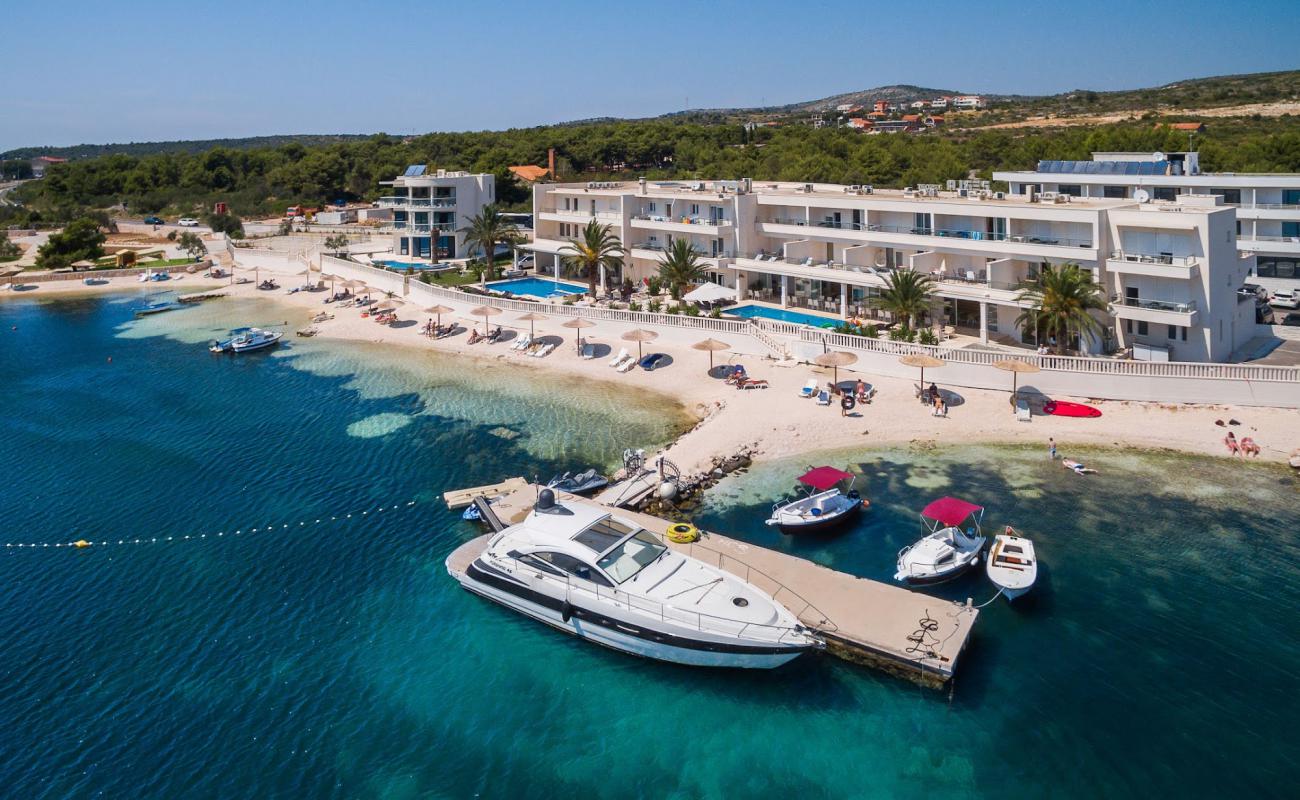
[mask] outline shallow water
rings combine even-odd
[[[278,322],[284,313],[270,304],[220,302],[133,322],[127,300],[0,302],[0,450],[5,541],[47,542],[242,531],[215,539],[71,551],[0,549],[0,794],[17,797],[380,797],[1023,796],[1278,795],[1300,775],[1290,736],[1300,639],[1293,615],[1300,597],[1294,481],[1278,469],[1177,457],[1084,452],[1103,472],[1086,480],[1047,466],[1044,453],[1007,448],[841,453],[823,460],[864,465],[873,507],[859,528],[831,538],[783,539],[760,521],[803,462],[767,464],[716,489],[699,515],[701,524],[873,578],[888,578],[895,551],[916,536],[915,510],[942,492],[986,501],[993,527],[1010,522],[1034,536],[1047,569],[1036,592],[1014,610],[1000,600],[983,613],[950,704],[945,697],[817,655],[769,673],[699,671],[637,660],[565,637],[459,590],[441,560],[475,530],[439,505],[444,489],[616,460],[621,447],[666,441],[683,422],[658,399],[466,364],[453,358],[326,342],[293,342],[273,353],[211,358],[201,344],[234,324]],[[993,591],[974,577],[941,593],[984,601]],[[364,510],[371,514],[317,526],[312,520]]]

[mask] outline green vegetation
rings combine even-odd
[[[206,222],[214,233],[225,233],[233,239],[240,239],[245,236],[240,218],[231,214],[214,214],[207,214]]]
[[[588,293],[594,298],[597,293],[597,278],[600,266],[613,271],[621,268],[624,253],[621,241],[612,231],[611,226],[599,224],[594,218],[583,229],[580,237],[572,241],[560,251],[566,264],[587,277],[588,283]]]
[[[83,217],[68,224],[63,231],[51,235],[46,243],[39,248],[36,262],[39,267],[49,269],[65,268],[80,260],[95,260],[104,254],[103,246],[106,237],[96,220]]]
[[[483,267],[481,271],[483,280],[491,280],[496,278],[496,265],[495,252],[497,244],[512,244],[518,241],[519,236],[517,227],[505,219],[495,205],[487,205],[479,213],[470,219],[470,224],[458,231],[463,234],[470,251],[478,250],[481,254]]]
[[[1058,352],[1065,352],[1073,334],[1099,335],[1102,325],[1090,314],[1089,310],[1105,310],[1107,306],[1101,287],[1093,281],[1091,273],[1081,269],[1077,264],[1067,263],[1058,268],[1044,270],[1036,283],[1021,290],[1016,299],[1029,302],[1030,306],[1016,318],[1016,325],[1027,333],[1032,333],[1036,341],[1055,339]]]
[[[707,265],[701,261],[698,252],[687,238],[676,238],[658,262],[658,273],[668,287],[673,300],[680,300],[683,292],[687,286],[704,280],[707,273]]]
[[[9,240],[8,235],[6,231],[0,230],[0,263],[17,260],[22,254],[22,249],[16,244]]]
[[[0,159],[12,159],[26,162],[35,157],[44,155],[70,159],[82,159],[115,155],[145,156],[163,153],[201,153],[217,147],[235,150],[279,147],[292,143],[308,146],[314,146],[365,139],[366,135],[333,134],[329,135],[301,134],[297,135],[279,135],[226,139],[120,143],[102,144],[86,144],[64,147],[28,147],[11,150],[0,154]]]
[[[876,306],[902,318],[902,329],[906,330],[911,329],[913,320],[919,321],[929,307],[933,286],[933,278],[910,269],[900,269],[890,273],[886,281],[886,285],[875,300]]]
[[[198,235],[192,232],[187,231],[179,235],[176,241],[181,250],[187,253],[192,257],[197,259],[207,253],[207,249],[206,245]]]

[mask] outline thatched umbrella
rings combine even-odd
[[[704,340],[696,343],[691,347],[694,349],[708,352],[710,362],[709,371],[712,372],[714,365],[714,352],[728,350],[731,346],[724,342],[710,338]]]
[[[901,357],[900,361],[903,365],[915,367],[919,367],[921,371],[920,378],[923,391],[925,386],[924,379],[924,371],[927,367],[932,368],[938,368],[946,365],[946,361],[942,359],[922,353],[915,353]]]
[[[624,340],[637,342],[638,346],[638,361],[642,356],[642,343],[652,341],[658,338],[658,333],[654,331],[643,329],[634,329],[625,333],[620,337]]]
[[[578,330],[595,326],[596,323],[581,317],[576,317],[562,324],[562,327]],[[580,334],[577,338],[577,349],[580,353],[582,341]]]
[[[451,307],[443,305],[435,305],[428,308],[424,309],[424,313],[434,314],[437,318],[436,326],[441,328],[440,321],[441,315],[454,312],[455,309]]]
[[[852,353],[844,351],[828,351],[818,356],[814,359],[814,363],[820,366],[829,366],[833,368],[833,382],[838,384],[838,368],[841,366],[847,366],[856,363],[858,357]]]
[[[530,340],[535,335],[535,322],[545,320],[549,318],[548,316],[537,312],[529,312],[517,317],[518,321],[526,321],[530,323]]]
[[[475,308],[470,313],[475,316],[480,316],[484,317],[485,327],[484,333],[486,336],[489,317],[503,313],[503,309],[496,307],[486,305]]]
[[[1016,359],[1008,359],[994,362],[993,366],[998,369],[1011,372],[1013,375],[1013,387],[1011,397],[1012,404],[1014,405],[1017,393],[1018,374],[1023,373],[1035,373],[1041,370],[1036,364]]]
[[[338,277],[332,274],[324,273],[320,273],[319,280],[323,282],[327,280],[330,284],[330,294],[333,295],[334,291],[334,284]]]
[[[394,298],[390,298],[376,305],[375,310],[384,311],[394,310],[405,305],[406,301]]]
[[[15,264],[16,265],[0,266],[0,277],[13,277],[22,273],[25,268]]]

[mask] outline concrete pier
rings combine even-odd
[[[977,608],[832,570],[801,558],[749,544],[716,533],[702,532],[701,540],[690,544],[668,543],[674,549],[739,576],[774,597],[824,640],[829,654],[937,689],[950,684],[979,613]],[[522,521],[533,505],[540,487],[526,484],[503,495],[491,506],[501,523],[508,526]],[[671,522],[650,515],[604,506],[613,514],[663,536]],[[452,562],[466,566],[487,547],[487,536],[468,541],[454,552]],[[556,491],[557,500],[565,504],[603,505],[595,501]],[[458,499],[469,492],[448,492]]]

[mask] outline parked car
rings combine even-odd
[[[179,219],[177,225],[185,227],[197,227],[201,223],[195,218],[185,217],[180,219]]]
[[[1289,312],[1281,319],[1281,325],[1288,326],[1293,326],[1300,327],[1300,312]]]
[[[162,225],[166,224],[165,220],[157,216],[146,216],[143,220],[143,224],[156,225]]]
[[[517,269],[524,270],[533,269],[535,265],[535,256],[532,254],[527,254],[520,258],[517,264]]]
[[[1281,289],[1274,292],[1270,300],[1270,304],[1276,307],[1295,309],[1300,309],[1300,290]]]

